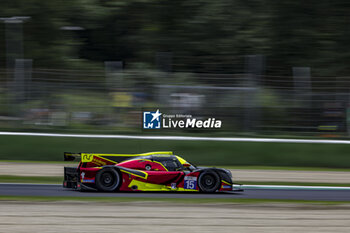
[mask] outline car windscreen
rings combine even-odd
[[[171,157],[153,156],[153,160],[159,162],[169,171],[177,171],[182,170],[182,167],[180,163],[177,159],[176,157],[171,156]]]

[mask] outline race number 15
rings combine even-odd
[[[184,189],[196,189],[196,181],[194,180],[185,180]]]

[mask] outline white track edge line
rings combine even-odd
[[[45,186],[49,185],[52,186],[63,186],[60,184],[52,184],[36,183],[9,183],[4,182],[0,183],[0,185],[30,185]]]
[[[246,190],[253,189],[279,189],[277,190],[283,189],[287,189],[292,190],[290,189],[297,190],[349,190],[350,192],[350,187],[338,186],[308,186],[288,185],[243,185],[239,186],[233,185],[233,187],[237,188],[248,189]]]
[[[310,139],[291,139],[269,138],[248,138],[226,137],[203,137],[181,136],[151,136],[129,135],[107,135],[85,134],[71,134],[49,133],[40,133],[18,132],[0,132],[0,135],[9,136],[35,136],[58,137],[65,137],[88,138],[103,138],[126,139],[133,139],[156,140],[173,140],[196,141],[215,141],[238,142],[266,142],[289,143],[311,143],[334,144],[350,144],[350,140],[326,140],[318,139],[320,140]]]

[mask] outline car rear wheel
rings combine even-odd
[[[220,178],[219,176],[216,172],[212,171],[208,171],[201,173],[198,180],[200,182],[198,182],[200,190],[200,191],[210,193],[210,192],[214,192],[219,189],[220,183]]]
[[[110,192],[115,191],[118,189],[121,182],[121,177],[118,171],[115,170],[117,169],[109,168],[103,168],[97,173],[96,178],[96,184],[97,188],[99,191],[103,191]]]

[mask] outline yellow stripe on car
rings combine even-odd
[[[81,161],[84,162],[92,162],[93,158],[93,156],[106,157],[106,156],[111,157],[134,157],[152,155],[158,155],[156,154],[163,155],[171,155],[174,153],[170,151],[161,151],[159,152],[150,152],[139,154],[109,154],[91,153],[81,153]],[[105,159],[112,162],[116,162],[105,158],[103,159]]]
[[[186,163],[188,163],[188,162],[179,156],[175,155],[175,156],[179,161],[182,165]]]
[[[158,155],[159,153],[159,155],[163,154],[164,155],[173,155],[173,152],[171,151],[161,151],[159,152],[149,152],[140,154],[141,156],[148,155]]]
[[[168,186],[160,184],[155,184],[139,181],[134,179],[134,180],[131,181],[128,187],[131,188],[135,187],[135,189],[142,191],[191,191],[198,192],[198,190],[188,189],[181,188],[177,187],[174,189],[171,188],[171,186]]]
[[[220,181],[223,183],[228,185],[232,185],[228,182],[223,180]]]
[[[118,167],[118,169],[122,172],[132,175],[136,176],[137,177],[144,178],[142,179],[147,179],[148,175],[146,172],[140,170],[136,170],[132,171],[131,169],[127,169],[122,167]],[[143,175],[141,175],[137,173],[141,173]]]

